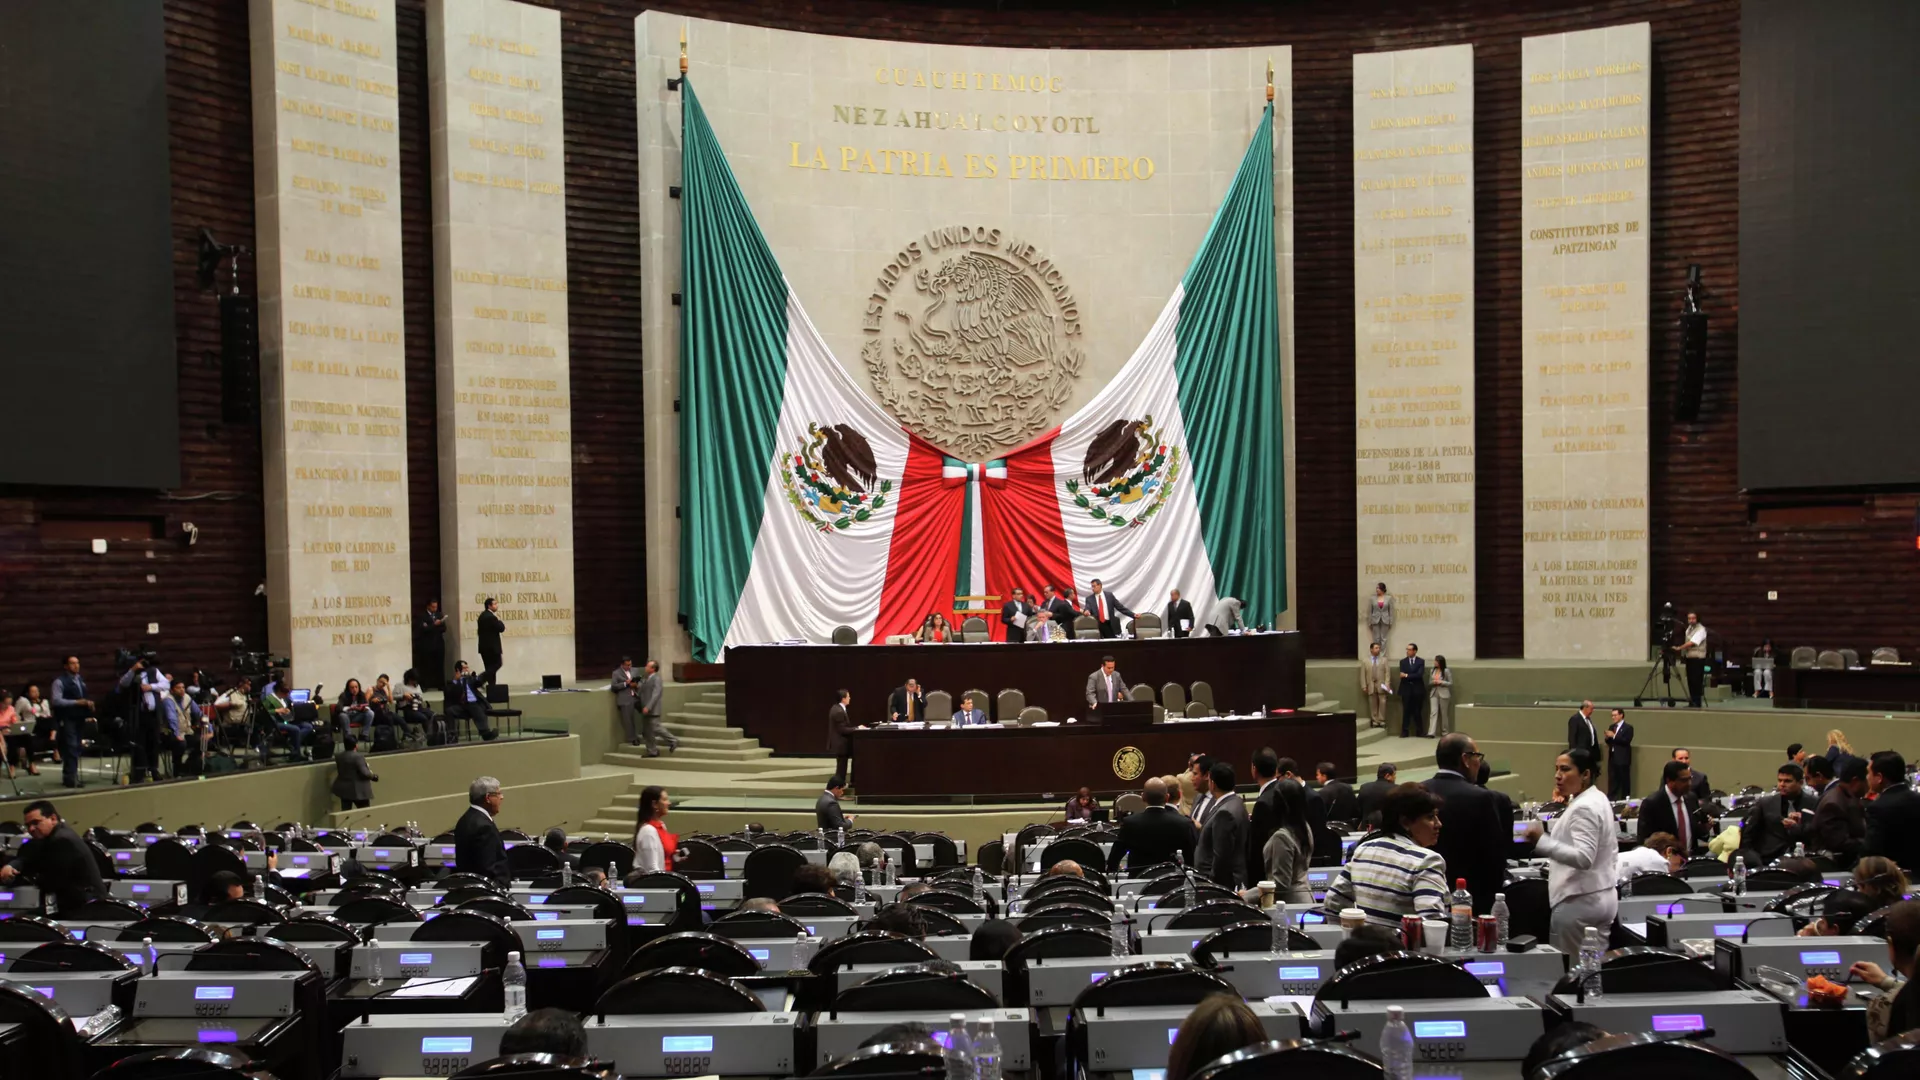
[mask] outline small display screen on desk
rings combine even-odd
[[[1464,1020],[1434,1020],[1432,1021],[1415,1021],[1413,1028],[1414,1037],[1420,1039],[1461,1039],[1466,1037],[1466,1025]]]
[[[437,1055],[450,1054],[468,1054],[472,1052],[473,1039],[469,1037],[429,1036],[421,1040],[421,1053]]]
[[[683,1053],[712,1053],[715,1039],[710,1035],[671,1035],[662,1037],[662,1054]]]
[[[1706,1026],[1702,1014],[1681,1014],[1663,1015],[1655,1014],[1651,1021],[1652,1030],[1657,1033],[1668,1032],[1684,1032],[1704,1030]]]

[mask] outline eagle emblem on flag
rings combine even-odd
[[[783,451],[776,463],[790,503],[809,524],[823,533],[849,529],[885,506],[893,481],[878,479],[875,456],[867,438],[846,422],[827,426],[810,421],[806,439],[791,452]]]
[[[1089,443],[1080,478],[1068,478],[1063,484],[1073,502],[1095,519],[1117,528],[1144,526],[1164,505],[1184,462],[1181,448],[1165,443],[1150,414],[1140,419],[1118,418],[1099,431]]]

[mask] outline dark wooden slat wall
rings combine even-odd
[[[1183,47],[1289,42],[1294,57],[1299,618],[1313,656],[1347,656],[1354,636],[1351,146],[1351,54],[1467,41],[1476,45],[1476,169],[1479,654],[1512,657],[1520,651],[1519,38],[1645,20],[1653,24],[1656,98],[1653,139],[1652,288],[1654,598],[1699,608],[1732,649],[1746,650],[1762,633],[1790,643],[1920,646],[1920,584],[1912,533],[1914,497],[1879,497],[1847,521],[1762,530],[1736,480],[1738,0],[1451,0],[1310,0],[1262,5],[1144,0],[792,2],[774,6],[735,0],[659,5],[674,12],[816,32],[994,46]],[[175,664],[224,665],[228,636],[264,637],[264,604],[251,593],[264,576],[257,432],[219,427],[216,308],[193,284],[193,239],[202,224],[226,240],[253,235],[246,5],[226,0],[166,0],[184,488],[173,494],[0,489],[0,680],[44,679],[65,651],[79,651],[97,673],[116,644],[139,642],[153,619]],[[640,339],[632,18],[646,7],[635,0],[543,1],[563,9],[579,649],[580,670],[596,674],[644,643]],[[400,0],[398,25],[413,579],[421,597],[439,588],[424,0]],[[1703,420],[1683,427],[1670,424],[1681,285],[1689,262],[1704,266],[1713,318]],[[200,544],[119,545],[97,557],[81,542],[41,542],[42,519],[106,515],[161,518],[171,538],[188,519],[202,527]]]

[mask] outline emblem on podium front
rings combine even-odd
[[[1117,750],[1112,759],[1112,769],[1117,778],[1126,781],[1134,781],[1144,774],[1146,767],[1145,755],[1138,747],[1127,746]]]

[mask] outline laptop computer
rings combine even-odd
[[[557,674],[547,674],[542,676],[542,689],[550,691],[562,689],[562,677]]]

